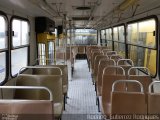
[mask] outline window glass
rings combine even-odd
[[[11,50],[11,66],[12,76],[13,76],[18,73],[21,68],[27,66],[28,60],[28,47],[23,47],[25,48],[14,49],[16,50]]]
[[[157,52],[156,47],[156,36],[155,38],[156,30],[156,20],[152,18],[153,19],[150,19],[142,21],[135,23],[129,24],[128,27],[128,43],[134,44],[132,45],[128,45],[129,51],[128,56],[129,54],[130,59],[132,59],[134,61],[135,65],[139,66],[143,66],[149,68],[150,71],[153,76],[156,74],[156,56]],[[144,47],[141,47],[142,46]],[[146,47],[148,48],[145,48]]]
[[[97,44],[97,30],[91,29],[76,29],[75,31],[75,35],[74,35],[75,37],[74,42],[75,40],[75,44],[88,45],[93,44]],[[74,32],[73,29],[72,31]]]
[[[127,40],[128,38],[128,43],[137,44],[138,40],[138,24],[136,23],[132,24],[129,24],[128,27],[128,37]]]
[[[132,59],[136,67],[137,66],[142,66],[147,67],[150,71],[152,75],[155,75],[156,73],[156,50],[154,50],[146,48],[136,46],[130,45],[129,44],[129,48],[128,46],[129,50],[128,55],[130,59]]]
[[[14,19],[12,23],[12,28],[13,34],[12,41],[13,47],[22,46],[20,45],[25,45],[29,44],[29,27],[27,22],[26,21],[22,21],[20,20]]]
[[[39,43],[38,46],[38,53],[39,65],[46,65],[46,56],[45,53],[46,55],[45,48],[45,44]]]
[[[110,28],[111,29],[106,29],[106,39],[108,40],[112,40],[112,29]]]
[[[105,30],[101,30],[101,39],[104,39],[102,40],[106,39],[105,36]]]
[[[155,31],[156,27],[155,29],[156,25],[156,22],[153,18],[152,20],[148,20],[141,22],[139,22],[139,39],[138,44],[141,44],[139,45],[155,48],[156,47],[155,44],[156,44],[155,41]]]
[[[113,30],[113,35],[114,41],[118,41],[119,37],[118,39],[118,27],[114,27]]]
[[[118,51],[118,42],[114,42],[114,51]]]
[[[22,34],[21,32],[22,36],[22,41],[21,45],[25,45],[29,43],[29,27],[27,22],[25,21],[20,22],[22,23]]]
[[[6,73],[6,58],[5,60],[6,56],[6,53],[5,52],[1,52],[0,55],[0,82],[1,82],[5,79]]]
[[[124,30],[124,26],[120,26],[118,27],[119,37],[119,41],[121,42],[125,42]]]
[[[54,42],[50,41],[49,43],[48,41],[48,55],[49,61],[48,59],[49,64],[50,64],[54,62],[54,48],[55,50],[54,46]]]
[[[0,28],[0,49],[4,49],[7,48],[7,42],[5,33],[6,31],[6,23],[4,17],[0,16],[0,25],[1,23]]]
[[[3,52],[0,52],[0,82],[2,82],[6,77],[6,51],[7,49],[5,48],[9,47],[7,45],[7,38],[6,34],[7,28],[7,23],[4,16],[1,15],[0,18],[0,50],[3,50]]]
[[[112,49],[112,41],[107,41],[107,48]]]
[[[106,40],[109,40],[109,31],[110,30],[106,29]]]
[[[114,42],[114,50],[117,51],[118,54],[121,55],[124,59],[125,57],[125,44],[124,43]]]

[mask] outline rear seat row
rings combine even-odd
[[[11,87],[15,89],[16,89],[14,93],[15,93],[14,98],[13,100],[7,100],[7,102],[4,100],[0,100],[0,113],[12,114],[28,114],[29,116],[19,116],[22,117],[32,117],[28,119],[34,119],[32,120],[39,119],[43,120],[45,119],[49,120],[56,119],[61,119],[61,114],[62,116],[63,109],[65,109],[65,103],[67,102],[68,82],[68,70],[67,65],[52,65],[50,66],[31,66],[25,67],[21,69],[15,83],[16,83],[16,86]],[[21,74],[21,71],[25,69],[26,68],[31,72],[28,74]],[[18,90],[21,85],[21,89],[24,88],[23,90]],[[7,86],[6,86],[5,85],[6,89],[11,88]],[[4,112],[1,108],[5,109]],[[33,115],[30,116],[30,114],[35,114]],[[13,109],[8,109],[11,107]],[[36,117],[35,113],[36,114],[38,115]],[[41,116],[42,113],[42,118]]]

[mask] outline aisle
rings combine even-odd
[[[68,102],[66,106],[66,110],[63,113],[62,120],[87,120],[87,115],[92,114],[99,114],[97,108],[96,103],[96,99],[95,101],[96,95],[94,85],[92,84],[90,72],[89,73],[87,62],[86,60],[76,60],[75,65],[75,69],[74,74],[72,79],[73,80],[69,82],[69,92],[68,96],[69,96]]]

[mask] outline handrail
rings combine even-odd
[[[146,69],[148,73],[148,76],[150,76],[150,72],[148,68],[146,67],[131,67],[128,71],[128,75],[130,75],[130,71],[133,69]],[[134,76],[138,76],[136,75],[131,75]]]
[[[61,75],[62,75],[62,71],[59,67],[51,66],[25,66],[27,67],[23,67],[19,70],[18,77],[20,75],[23,69],[28,68],[32,68],[30,69],[35,68],[43,68],[41,69],[50,68],[56,68],[60,70],[61,71]]]
[[[110,59],[115,59],[112,57],[119,57],[121,60],[122,58],[123,57],[118,54],[112,54],[114,55],[109,55]]]
[[[139,84],[141,91],[139,91],[143,93],[144,92],[143,87],[143,86],[139,81],[135,80],[116,80],[112,85],[112,92],[115,91],[115,85],[118,83],[123,83],[121,82],[127,83],[125,82],[131,83],[135,83]]]
[[[160,81],[154,81],[151,83],[150,84],[148,88],[148,92],[151,93],[151,87],[156,83],[160,83]]]
[[[49,93],[50,97],[50,100],[53,101],[53,96],[51,90],[46,87],[38,86],[0,86],[0,89],[27,89],[32,90],[30,89],[35,90],[45,90]]]
[[[103,75],[106,70],[107,69],[111,68],[115,68],[122,69],[123,72],[122,75],[125,75],[125,70],[120,66],[109,65],[109,66],[104,68],[103,73]]]
[[[110,61],[108,62],[113,61],[114,65],[116,65],[116,63],[113,59],[103,58],[99,61],[98,65],[100,65],[100,62],[103,61]]]
[[[130,59],[119,59],[117,62],[117,64],[118,66],[121,61],[130,61],[131,62],[131,66],[134,66],[134,64],[132,60]]]
[[[108,53],[113,53],[116,55],[118,53],[115,51],[109,51],[105,54],[108,55]],[[112,54],[112,55],[113,55],[114,54]]]

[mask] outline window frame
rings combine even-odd
[[[18,74],[17,72],[15,75],[12,75],[12,59],[11,61],[12,57],[11,59],[12,55],[12,52],[11,51],[14,50],[20,49],[23,48],[27,48],[27,65],[25,66],[28,66],[30,62],[30,34],[31,30],[30,21],[26,18],[25,18],[18,16],[12,16],[10,20],[10,67],[10,71],[9,71],[11,78],[15,78]],[[29,29],[28,27],[29,33],[29,43],[27,45],[23,45],[14,47],[13,44],[13,38],[12,40],[13,36],[12,30],[13,32],[12,28],[13,30],[12,25],[14,19],[24,21],[26,21],[28,24]],[[26,70],[25,68],[22,72]]]
[[[6,63],[5,68],[6,66],[5,73],[5,77],[0,83],[0,85],[4,85],[8,79],[9,73],[9,20],[6,14],[2,11],[0,11],[0,16],[4,17],[6,24],[6,37],[7,47],[1,50],[0,49],[0,53],[6,52],[5,53],[5,61]]]
[[[150,16],[149,16],[142,18],[134,20],[127,22],[126,23],[126,41],[125,41],[127,49],[126,47],[127,51],[128,49],[128,47],[129,45],[134,46],[141,47],[147,49],[155,50],[156,52],[156,70],[155,75],[152,75],[151,73],[151,77],[154,78],[157,76],[157,72],[159,76],[160,74],[160,72],[158,73],[160,65],[158,67],[158,62],[160,59],[160,55],[158,59],[158,56],[159,53],[158,48],[159,45],[158,44],[159,33],[158,35],[159,25],[158,17],[156,15],[152,15]],[[154,48],[153,47],[149,47],[140,45],[136,45],[131,43],[128,43],[128,36],[127,38],[128,32],[128,25],[130,24],[142,22],[146,20],[151,20],[149,19],[154,19],[155,21],[155,44],[156,44]],[[142,72],[147,73],[145,71],[141,70]],[[128,57],[128,51],[127,53],[127,59]]]

